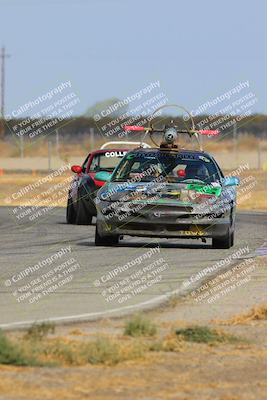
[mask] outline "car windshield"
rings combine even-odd
[[[213,161],[205,155],[197,154],[153,152],[142,152],[138,153],[128,153],[127,157],[119,164],[112,177],[112,181],[125,182],[129,180],[133,180],[145,182],[149,182],[160,177],[166,181],[172,183],[194,182],[205,183],[209,183],[219,181],[220,177],[218,169]]]
[[[106,151],[108,152],[96,154],[93,159],[89,168],[89,172],[94,172],[105,171],[112,172],[122,158],[127,152],[125,151]]]

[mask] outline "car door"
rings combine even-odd
[[[79,174],[75,174],[71,186],[71,191],[70,189],[72,201],[76,204],[78,196],[78,191],[81,185],[83,184],[84,176],[86,174],[88,161],[90,159],[90,155],[92,154],[88,154],[88,155],[85,159],[82,165],[82,172]]]

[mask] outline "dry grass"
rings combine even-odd
[[[59,153],[56,152],[55,142],[51,136],[48,140],[52,140],[52,155],[58,155],[63,159],[73,156],[79,156],[84,157],[85,153],[98,148],[108,140],[119,140],[115,138],[96,138],[93,148],[91,148],[92,143],[91,143],[90,138],[85,138],[76,142],[70,142],[63,138],[60,139],[59,148]],[[25,157],[46,157],[48,151],[47,138],[43,137],[35,141],[25,140],[24,145],[24,153]],[[203,145],[206,150],[212,152],[221,151],[223,146],[224,152],[231,152],[233,149],[233,143],[232,137],[230,137],[222,140],[222,138],[217,139],[203,138]],[[20,153],[19,140],[14,140],[6,141],[0,140],[0,153],[2,157],[19,157]],[[237,145],[237,151],[252,150],[258,150],[259,141],[251,135],[241,135]],[[262,151],[267,150],[267,141],[263,139],[260,143]],[[149,138],[145,141],[152,145],[152,143]],[[193,145],[196,149],[196,144],[192,142]]]
[[[215,322],[222,325],[232,325],[247,324],[253,321],[260,321],[267,320],[267,303],[265,304],[255,306],[248,312],[240,314],[234,316],[228,320],[217,320],[213,322]]]
[[[51,136],[48,140],[52,140],[51,153],[52,156],[58,155],[63,159],[67,158],[71,156],[79,156],[84,157],[86,153],[90,151],[101,147],[101,146],[106,140],[100,138],[94,141],[94,148],[91,148],[91,141],[87,138],[83,139],[76,142],[70,142],[61,138],[58,149],[58,153],[55,145],[55,141]],[[27,140],[24,141],[24,157],[47,157],[48,149],[47,138],[43,137],[35,141]],[[1,157],[20,157],[20,148],[18,140],[6,141],[0,140],[0,151]]]
[[[220,330],[211,328],[206,326],[191,326],[193,327],[188,327],[176,330],[176,335],[186,341],[190,342],[210,344],[219,343],[234,343],[241,342],[241,339],[231,335],[227,334]]]
[[[3,339],[0,343],[0,363],[12,365],[65,366],[80,366],[89,364],[94,365],[114,365],[126,361],[145,358],[148,351],[150,351],[149,344],[138,340],[132,340],[130,341],[125,339],[105,336],[100,336],[95,339],[87,340],[74,340],[68,337],[61,337],[59,336],[40,339],[25,337],[8,339],[2,334]]]
[[[193,342],[201,344],[234,344],[243,342],[240,338],[236,338],[221,331],[215,330],[205,326],[196,326],[181,328],[177,329],[177,325],[168,331],[163,331],[159,332],[155,324],[143,316],[133,317],[133,318],[125,324],[124,335],[103,335],[89,338],[88,335],[82,335],[79,331],[79,339],[73,339],[70,335],[66,336],[57,336],[54,331],[54,325],[48,324],[35,325],[28,329],[26,334],[17,336],[15,335],[7,336],[1,333],[0,350],[0,364],[3,363],[12,365],[67,366],[80,366],[89,364],[96,365],[100,364],[109,366],[128,361],[138,360],[145,360],[151,353],[158,352],[179,352],[186,351],[189,345],[185,342]]]
[[[157,333],[157,329],[156,325],[152,323],[149,319],[143,316],[143,315],[138,314],[132,317],[126,322],[124,330],[124,335],[129,336],[135,337],[142,336],[153,336]]]
[[[223,140],[219,137],[217,140],[205,138],[204,137],[203,146],[206,151],[211,152],[222,151],[222,147],[224,152],[232,152],[233,150],[233,144],[232,135],[230,136],[229,134],[229,140],[228,138]],[[257,150],[259,145],[259,143],[258,139],[251,135],[243,135],[245,136],[240,136],[238,141],[237,144],[237,151],[252,150]],[[266,140],[262,140],[261,139],[260,144],[262,151],[267,150],[267,142]]]
[[[58,177],[54,177],[51,181],[43,183],[37,188],[29,191],[24,195],[20,197],[16,195],[21,189],[42,179],[46,175],[26,174],[7,174],[0,176],[0,205],[15,206],[57,206],[66,207],[68,192],[73,175],[71,171],[65,173]],[[57,188],[57,185],[61,185],[60,192]],[[9,198],[10,202],[5,201]]]
[[[27,174],[5,174],[0,177],[0,205],[23,206],[29,205],[30,200],[36,206],[60,206],[65,207],[67,200],[67,193],[73,174],[70,170],[59,177],[54,177],[52,181],[42,184],[38,189],[32,190],[22,197],[11,201],[11,203],[6,203],[5,199],[12,196],[12,194],[17,192],[24,187],[37,181],[45,175]],[[250,170],[243,173],[240,177],[245,178],[252,176],[256,179],[256,184],[254,188],[238,196],[238,209],[243,210],[267,210],[267,171]],[[53,200],[52,196],[47,191],[51,190],[59,184],[62,184],[62,195]],[[40,195],[39,200],[36,200],[38,195]]]
[[[147,397],[162,399],[180,398],[194,400],[205,400],[209,398],[225,400],[257,400],[266,397],[266,349],[253,344],[245,345],[241,342],[224,340],[230,336],[213,328],[195,326],[189,327],[176,323],[174,327],[163,335],[160,328],[155,338],[136,338],[119,335],[113,336],[103,336],[89,340],[85,337],[80,341],[61,336],[44,337],[40,340],[27,340],[12,335],[14,342],[24,346],[25,353],[30,352],[44,365],[57,366],[57,368],[32,368],[0,365],[0,390],[2,397],[33,400],[37,398],[66,400],[91,398],[97,400],[104,399],[109,400]],[[174,332],[181,326],[186,329],[180,329],[178,335]],[[184,339],[181,331],[186,335]]]

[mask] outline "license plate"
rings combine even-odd
[[[205,235],[205,231],[202,230],[197,228],[193,228],[190,230],[183,230],[179,231],[179,234],[183,236],[203,236]]]

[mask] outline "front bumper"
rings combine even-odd
[[[133,213],[128,213],[122,209],[118,210],[116,215],[104,215],[99,207],[97,215],[97,223],[100,234],[107,235],[115,235],[113,234],[148,237],[183,238],[219,238],[227,234],[229,227],[232,223],[230,216],[230,211],[222,214],[195,214],[193,207],[164,207],[149,207],[140,211],[134,215]]]

